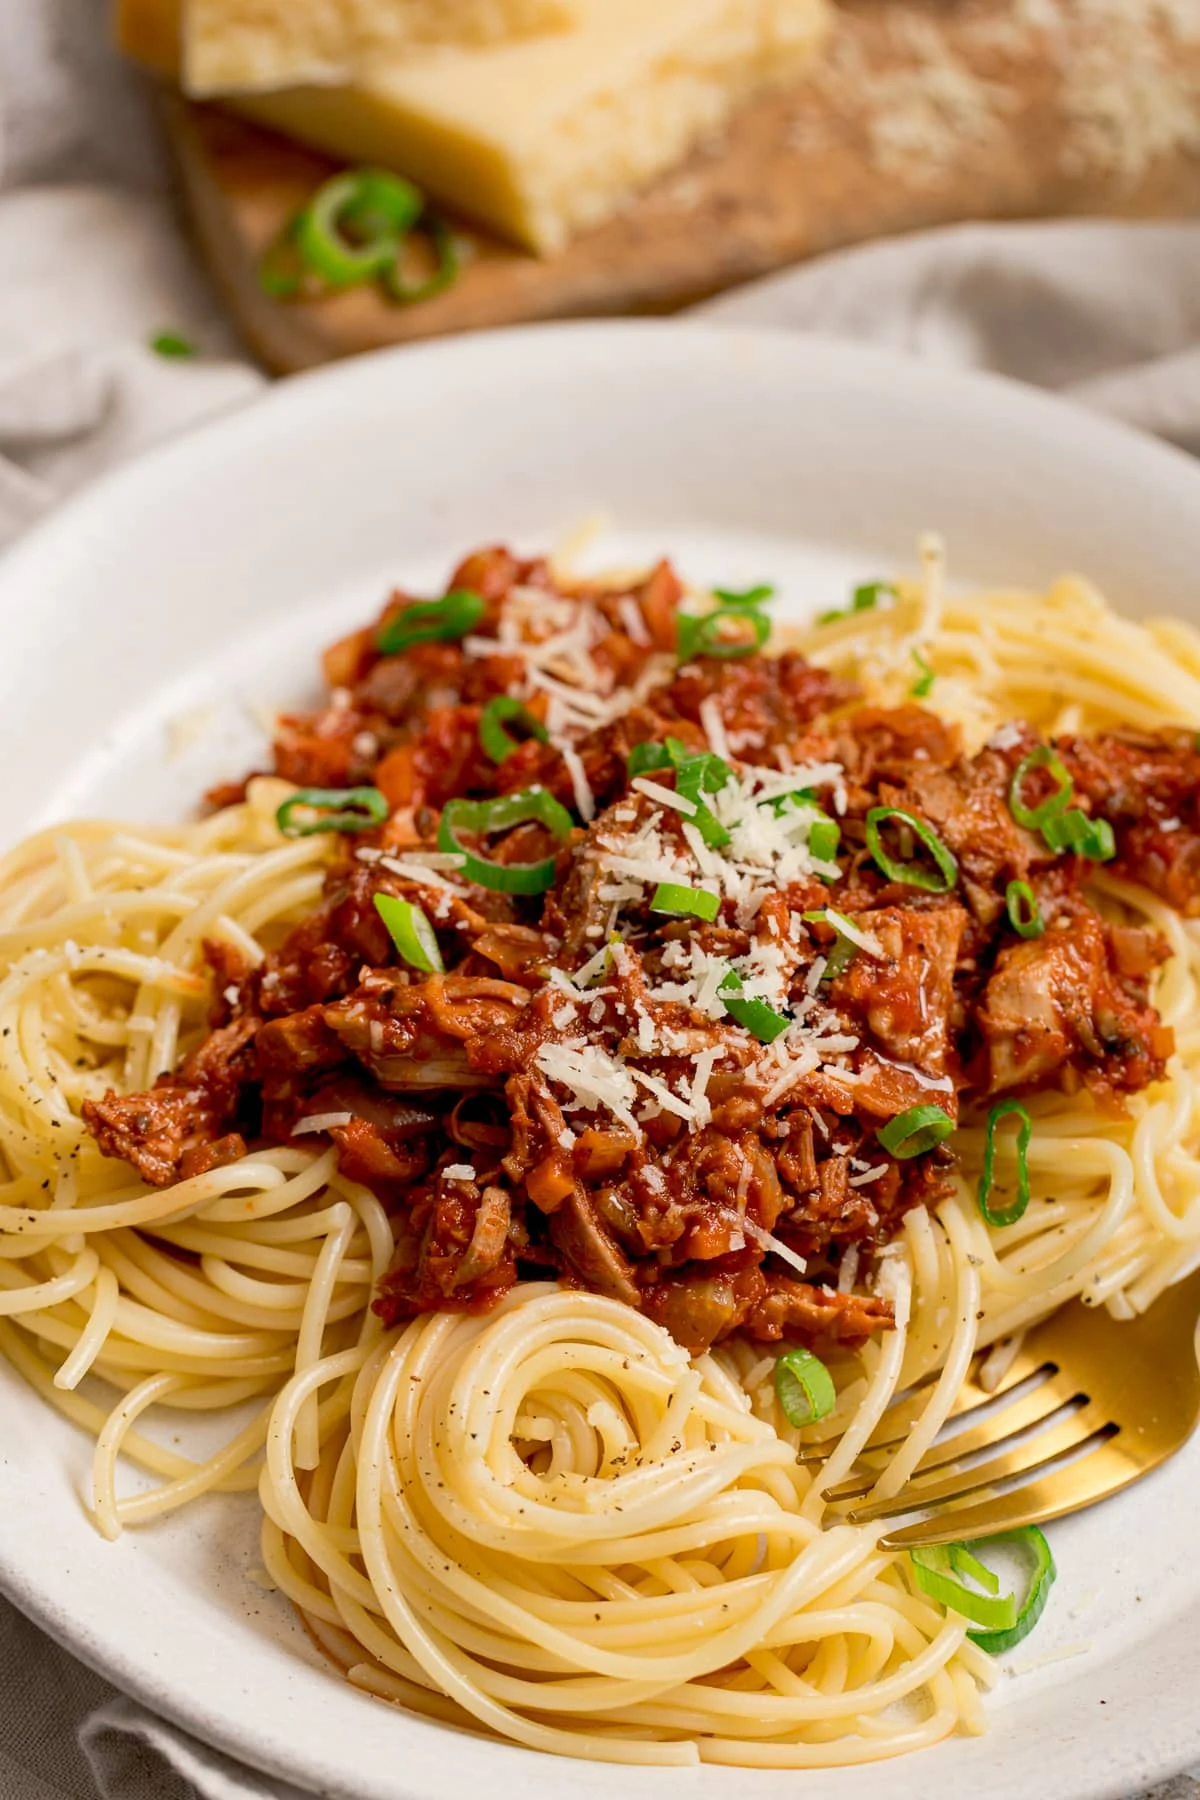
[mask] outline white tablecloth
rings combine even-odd
[[[204,416],[253,398],[265,380],[239,352],[181,236],[157,139],[139,84],[106,48],[102,0],[0,0],[0,530],[0,545],[98,470]],[[871,340],[932,360],[998,370],[1071,395],[1200,452],[1200,226],[1080,224],[965,228],[866,247],[770,279],[699,309],[707,318],[815,329]],[[214,1800],[287,1799],[295,1792],[237,1767],[125,1698],[70,1658],[0,1599],[0,1800]],[[166,362],[149,349],[150,336],[168,328],[191,339],[202,352],[195,361]],[[1200,1800],[1200,1770],[1158,1789],[1153,1800]]]

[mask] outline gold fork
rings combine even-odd
[[[855,1466],[856,1473],[827,1495],[834,1512],[854,1523],[916,1515],[881,1539],[883,1547],[899,1549],[973,1538],[1045,1521],[1085,1508],[1139,1479],[1180,1449],[1200,1422],[1200,1378],[1196,1338],[1200,1304],[1200,1270],[1165,1291],[1145,1314],[1125,1323],[1075,1300],[1028,1333],[1014,1361],[990,1394],[972,1379],[963,1387],[948,1421],[905,1485],[892,1497],[862,1504],[928,1402],[932,1379],[905,1394],[886,1411]],[[803,1460],[816,1460],[825,1450],[816,1449]]]

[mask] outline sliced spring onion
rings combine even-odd
[[[456,641],[468,633],[481,621],[487,605],[481,595],[470,590],[456,588],[439,600],[411,603],[381,628],[376,637],[376,647],[385,655],[398,654],[418,643],[428,641]]]
[[[711,751],[692,752],[681,740],[669,736],[665,741],[665,746],[671,762],[677,770],[688,770],[689,780],[694,780],[699,791],[716,793],[732,779],[733,771],[724,760]]]
[[[836,1390],[829,1370],[810,1350],[794,1347],[776,1360],[773,1377],[776,1395],[785,1417],[791,1426],[799,1428],[820,1420],[831,1413],[836,1403]]]
[[[984,1544],[1010,1543],[1029,1556],[1031,1563],[1030,1579],[1023,1601],[1018,1603],[1017,1619],[1012,1627],[970,1632],[969,1637],[988,1654],[999,1655],[1017,1646],[1033,1630],[1043,1613],[1057,1574],[1053,1556],[1045,1536],[1037,1526],[1029,1526],[984,1540]]]
[[[704,795],[718,792],[733,776],[727,763],[710,751],[691,754],[676,739],[668,738],[667,747],[676,768],[676,791],[696,807],[691,819],[706,844],[714,848],[723,848],[731,842],[730,834],[708,807]]]
[[[758,608],[723,605],[703,615],[677,613],[677,655],[681,663],[705,655],[721,659],[735,659],[751,655],[762,649],[770,634],[770,621]],[[749,627],[749,636],[744,630],[735,638],[724,637],[721,633],[722,623],[730,620],[734,621],[742,628]]]
[[[848,607],[830,609],[818,615],[816,623],[822,625],[834,622],[857,613],[874,609],[885,595],[894,595],[896,591],[892,584],[880,581],[875,581],[858,585],[854,589]]]
[[[293,838],[329,832],[356,833],[372,829],[388,820],[390,808],[384,795],[372,785],[346,789],[326,789],[310,788],[298,790],[280,805],[276,813],[276,823],[282,834]],[[295,818],[297,811],[317,815],[306,819]]]
[[[911,1107],[888,1122],[877,1131],[877,1139],[889,1153],[899,1160],[907,1160],[925,1153],[950,1136],[955,1128],[954,1122],[940,1106],[925,1104]]]
[[[363,169],[334,176],[319,188],[294,222],[293,240],[303,265],[330,290],[342,290],[384,274],[394,263],[398,241],[416,224],[425,203],[419,190],[401,177],[382,170]]]
[[[823,983],[834,980],[844,972],[857,953],[859,946],[845,928],[850,923],[843,914],[832,908],[823,908],[803,912],[801,916],[805,923],[826,923],[836,933],[834,945],[827,954],[825,967],[821,979]]]
[[[912,651],[912,658],[918,671],[918,678],[911,687],[911,695],[916,698],[926,698],[931,692],[936,680],[936,673],[920,650],[915,647]]]
[[[402,248],[397,244],[395,256],[382,272],[383,284],[390,298],[403,305],[414,305],[430,299],[449,288],[457,279],[462,267],[457,236],[441,218],[427,214],[421,228],[428,237],[434,260],[433,272],[423,278],[412,279],[406,276],[401,267]]]
[[[498,764],[503,762],[520,747],[520,741],[509,734],[504,728],[506,722],[517,724],[526,735],[546,744],[549,735],[546,729],[529,711],[522,702],[511,696],[499,695],[488,701],[483,710],[479,726],[479,740],[486,754]]]
[[[712,590],[714,597],[725,606],[737,609],[756,608],[772,600],[777,592],[772,584],[759,584],[745,590],[733,590],[718,588]]]
[[[431,298],[454,282],[461,268],[457,239],[445,222],[427,210],[422,192],[404,178],[386,170],[367,168],[343,172],[324,183],[269,245],[259,265],[259,281],[264,291],[276,299],[313,298],[379,279],[391,299],[405,305]],[[418,229],[428,240],[434,261],[430,275],[410,279],[401,264],[409,235]]]
[[[650,908],[652,912],[684,917],[695,917],[705,922],[711,922],[716,918],[720,905],[719,894],[680,883],[659,883],[650,899]]]
[[[627,764],[630,777],[671,766],[676,770],[676,791],[695,808],[690,820],[698,829],[705,843],[712,847],[723,848],[730,843],[730,834],[711,812],[703,796],[719,791],[732,777],[732,771],[726,763],[712,752],[693,752],[677,738],[668,737],[663,745],[646,742],[633,746],[628,755]]]
[[[1000,1581],[998,1575],[984,1564],[971,1552],[966,1543],[951,1543],[946,1546],[949,1553],[951,1564],[957,1573],[970,1577],[989,1594],[996,1595],[1000,1590]]]
[[[977,1197],[980,1212],[986,1223],[1000,1229],[1015,1224],[1024,1214],[1030,1201],[1030,1187],[1027,1158],[1032,1132],[1032,1120],[1027,1109],[1019,1100],[1008,1098],[998,1102],[989,1113],[986,1125],[985,1147]],[[995,1135],[999,1124],[1010,1115],[1020,1120],[1016,1138],[1017,1174],[1017,1197],[1010,1208],[995,1212],[990,1206],[996,1148]]]
[[[803,788],[763,800],[759,804],[767,808],[777,816],[789,810],[797,809],[802,806],[816,807],[818,793],[812,788]]]
[[[1049,820],[1066,810],[1073,793],[1073,779],[1055,750],[1040,744],[1022,759],[1014,771],[1009,788],[1009,804],[1012,815],[1018,824],[1028,829],[1042,831]],[[1022,797],[1025,780],[1032,772],[1045,768],[1057,783],[1054,793],[1035,807],[1027,806]]]
[[[170,360],[190,359],[197,354],[195,344],[183,335],[173,331],[161,331],[150,338],[149,347],[159,357]]]
[[[953,890],[958,878],[958,866],[954,855],[929,826],[910,812],[894,807],[876,807],[868,811],[866,818],[866,842],[871,855],[879,868],[890,880],[934,893],[945,893]],[[906,827],[926,849],[936,865],[936,872],[916,861],[898,862],[882,847],[882,827],[893,819]]]
[[[1011,880],[1007,885],[1005,902],[1008,918],[1013,928],[1023,939],[1035,939],[1044,933],[1045,925],[1036,897],[1029,883],[1021,880]]]
[[[259,284],[264,293],[274,299],[289,300],[299,297],[307,284],[321,291],[309,275],[295,242],[295,219],[292,219],[269,244],[260,259],[258,271]]]
[[[741,997],[744,984],[737,972],[731,968],[720,984],[718,994],[728,1014],[762,1043],[770,1044],[786,1030],[791,1022],[788,1016],[777,1011],[761,999]]]
[[[1093,818],[1077,808],[1071,808],[1046,820],[1041,827],[1044,840],[1051,849],[1057,852],[1066,850],[1094,861],[1106,861],[1112,859],[1116,852],[1115,837],[1111,824],[1105,818]]]
[[[523,895],[541,894],[554,883],[556,860],[553,855],[533,863],[497,863],[462,844],[458,832],[465,831],[482,836],[532,821],[540,824],[560,840],[566,839],[573,828],[570,814],[544,788],[536,787],[489,801],[451,800],[442,813],[438,833],[438,847],[444,852],[464,856],[463,873],[469,881],[492,891]]]
[[[642,742],[631,747],[627,760],[628,773],[631,778],[658,769],[671,766],[672,758],[666,746],[648,742]]]
[[[1024,1596],[1020,1601],[1014,1593],[1000,1595],[998,1577],[974,1555],[971,1545],[957,1544],[917,1547],[910,1553],[916,1582],[924,1593],[983,1628],[967,1633],[973,1642],[988,1653],[996,1656],[1016,1646],[1031,1632],[1042,1615],[1057,1572],[1048,1543],[1039,1528],[1032,1525],[974,1542],[975,1550],[1006,1545],[1019,1549],[1031,1567]],[[978,1592],[960,1579],[965,1574],[987,1591]]]
[[[840,825],[823,813],[813,824],[809,833],[807,847],[810,854],[815,860],[831,863],[835,860],[840,841]]]
[[[444,973],[444,965],[434,930],[427,916],[421,908],[402,899],[378,893],[374,897],[374,903],[400,956],[417,970],[433,973]]]

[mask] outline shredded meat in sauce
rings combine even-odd
[[[877,1131],[913,1107],[934,1103],[952,1119],[998,1095],[1086,1089],[1103,1109],[1160,1077],[1173,1044],[1148,995],[1167,946],[1154,932],[1106,921],[1087,895],[1088,864],[1018,825],[1007,801],[1014,770],[1039,741],[1027,727],[1008,726],[975,756],[964,755],[958,732],[922,706],[865,707],[847,686],[795,654],[673,659],[682,587],[666,563],[635,586],[557,585],[548,566],[492,548],[466,559],[449,585],[481,595],[485,613],[464,642],[418,642],[399,655],[380,654],[376,635],[411,603],[396,594],[379,621],[326,652],[327,706],[280,721],[274,772],[303,787],[378,786],[392,811],[382,828],[340,840],[321,906],[254,968],[221,942],[207,945],[217,995],[210,1036],[150,1092],[87,1104],[84,1116],[100,1147],[161,1186],[237,1159],[251,1142],[288,1142],[307,1119],[323,1116],[344,1173],[375,1191],[392,1215],[397,1251],[377,1304],[387,1322],[433,1309],[485,1310],[521,1277],[556,1277],[640,1307],[694,1353],[737,1331],[761,1340],[858,1341],[893,1321],[866,1279],[907,1209],[944,1194],[954,1155],[945,1143],[907,1160],[883,1149]],[[655,856],[707,876],[691,810],[662,801],[675,769],[653,768],[650,793],[627,772],[635,744],[707,751],[714,731],[738,776],[798,769],[797,788],[840,827],[836,874],[789,866],[732,883],[711,922],[651,911]],[[1188,915],[1200,913],[1200,757],[1190,733],[1064,739],[1056,747],[1075,783],[1075,803],[1113,826],[1116,874],[1138,881]],[[554,882],[544,894],[514,897],[444,871],[435,881],[407,857],[436,850],[439,813],[453,797],[488,799],[541,785],[581,820],[565,842],[526,822],[483,849],[498,863],[556,857]],[[897,807],[931,828],[958,863],[950,892],[889,877],[867,846],[867,813]],[[793,1024],[772,1047],[713,1000],[712,968],[745,970]],[[380,894],[421,905],[436,929],[446,973],[422,974],[400,956],[374,904]],[[498,764],[480,743],[482,708],[517,693],[549,741],[529,734]],[[1028,882],[1046,929],[1026,939],[1014,932],[1004,902],[1011,881]],[[726,857],[753,856],[737,836]],[[825,907],[851,924],[849,944]]]

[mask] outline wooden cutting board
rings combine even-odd
[[[315,302],[279,303],[263,294],[256,274],[262,250],[335,165],[330,160],[207,106],[167,97],[167,118],[188,211],[207,262],[242,336],[267,367],[281,374],[399,341],[530,320],[672,310],[799,259],[875,237],[969,219],[1104,214],[1145,218],[1200,214],[1200,0],[1196,26],[1172,37],[1153,0],[1132,0],[1127,23],[1099,0],[843,0],[839,26],[821,66],[800,85],[762,98],[689,162],[562,253],[542,261],[461,223],[468,263],[453,289],[420,305],[400,307],[368,288]]]

